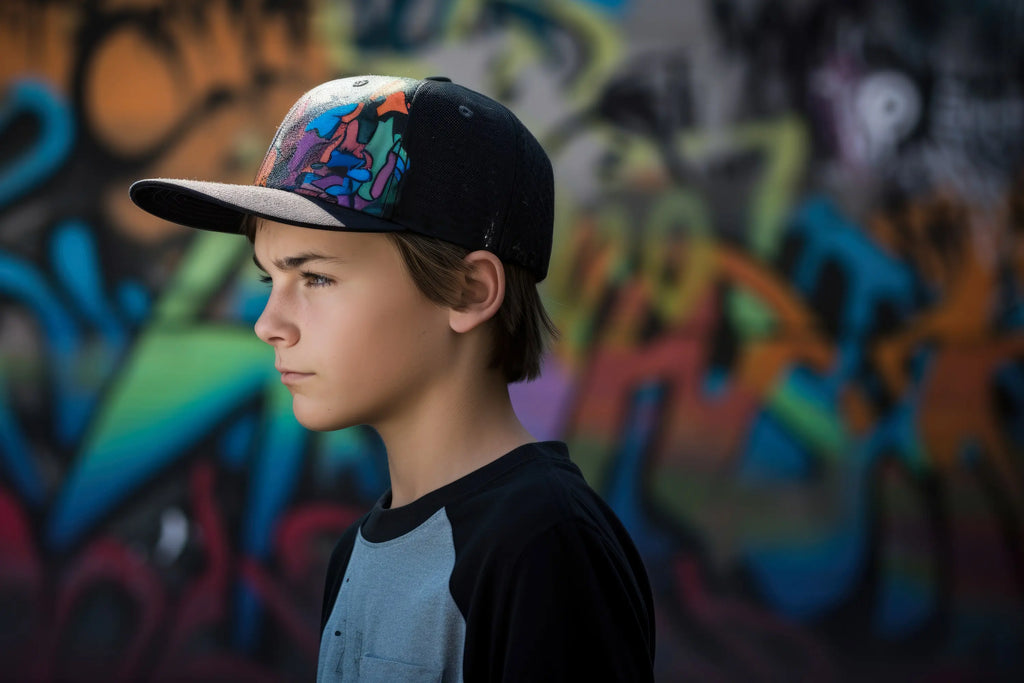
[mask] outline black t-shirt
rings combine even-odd
[[[318,680],[545,681],[652,681],[655,635],[651,590],[643,564],[628,534],[607,504],[588,486],[561,442],[526,444],[479,469],[400,508],[389,509],[390,492],[343,535],[330,558],[324,599]]]

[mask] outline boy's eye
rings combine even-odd
[[[325,276],[307,272],[303,272],[302,276],[305,281],[305,286],[310,287],[324,287],[333,284],[333,280]],[[268,275],[263,275],[258,277],[259,282],[268,285],[272,285],[272,277]]]
[[[333,284],[333,280],[327,277],[313,273],[307,272],[301,273],[306,281],[306,287],[324,287]]]

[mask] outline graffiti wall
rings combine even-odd
[[[628,525],[649,567],[657,603],[659,680],[1016,680],[1024,661],[1024,8],[1009,1],[617,0],[9,0],[0,9],[0,672],[8,680],[300,680],[315,672],[322,577],[334,540],[388,485],[383,446],[365,427],[317,435],[299,427],[273,370],[273,353],[251,333],[267,294],[255,274],[245,240],[175,227],[138,211],[126,198],[132,179],[159,176],[250,182],[278,122],[300,93],[329,78],[360,73],[443,74],[507,102],[542,140],[555,165],[558,198],[554,255],[542,295],[562,333],[539,381],[513,387],[519,413],[536,437],[565,439],[588,478]]]

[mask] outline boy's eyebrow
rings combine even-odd
[[[313,252],[305,252],[297,255],[280,258],[273,261],[274,266],[280,270],[285,271],[297,269],[311,261],[320,261],[339,262],[343,260],[335,256],[329,256]],[[254,263],[260,271],[267,272],[258,259],[254,252],[252,258]]]

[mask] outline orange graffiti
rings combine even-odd
[[[933,468],[947,473],[957,469],[963,448],[972,442],[981,447],[1020,511],[1024,514],[1024,475],[996,420],[997,411],[991,386],[997,368],[1024,353],[1024,335],[993,336],[991,326],[997,294],[997,270],[983,259],[974,242],[966,238],[967,210],[944,199],[924,203],[909,213],[906,223],[916,235],[931,225],[950,226],[953,235],[946,238],[950,251],[944,254],[934,247],[934,241],[922,240],[909,247],[912,256],[945,294],[935,305],[910,321],[903,330],[879,340],[872,351],[874,363],[891,395],[901,396],[910,390],[911,378],[907,375],[908,362],[923,346],[935,347],[921,391],[919,427]],[[873,223],[877,227],[887,224],[884,219]]]

